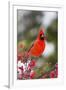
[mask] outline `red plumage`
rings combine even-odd
[[[43,52],[45,48],[45,42],[44,29],[42,28],[40,28],[39,31],[37,38],[34,42],[31,47],[28,51],[29,55],[39,57]]]

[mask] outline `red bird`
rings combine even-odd
[[[34,42],[31,47],[28,51],[28,54],[31,56],[39,57],[43,52],[45,48],[45,40],[46,38],[44,34],[44,29],[42,28],[40,28],[39,31],[37,38]]]

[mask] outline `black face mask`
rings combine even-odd
[[[44,34],[40,34],[40,40],[44,40]]]

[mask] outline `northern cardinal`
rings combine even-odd
[[[37,38],[32,45],[28,51],[28,54],[31,56],[39,57],[43,52],[45,48],[46,44],[45,46],[45,42],[46,36],[44,34],[44,28],[40,28],[39,31]]]

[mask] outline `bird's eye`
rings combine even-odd
[[[44,34],[40,34],[40,39],[43,40],[44,40]]]

